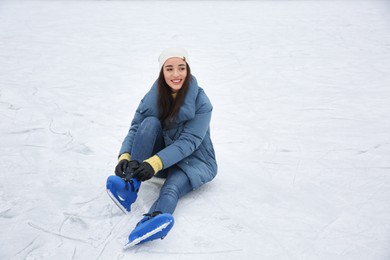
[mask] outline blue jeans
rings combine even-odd
[[[185,173],[178,167],[175,164],[161,173],[157,174],[166,178],[165,182],[161,188],[159,197],[150,208],[149,213],[152,213],[156,211],[173,214],[179,199],[186,194],[193,190],[189,179]],[[148,117],[143,120],[138,129],[133,144],[131,154],[132,160],[136,160],[140,162],[154,155],[165,147],[162,127],[159,119],[152,117]]]

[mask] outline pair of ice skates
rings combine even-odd
[[[143,219],[139,222],[129,236],[128,241],[124,248],[128,248],[138,244],[157,239],[162,239],[166,236],[173,226],[174,222],[174,219],[172,215],[168,213],[162,213],[158,211],[150,214],[145,214]],[[120,209],[126,214],[130,213],[132,203],[136,202],[138,191],[142,183],[135,178],[131,178],[130,180],[125,180],[117,176],[113,176],[109,176],[106,183],[107,193]]]

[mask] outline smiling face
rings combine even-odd
[[[176,92],[181,89],[186,78],[187,74],[187,66],[185,60],[175,57],[169,59],[164,63],[163,68],[164,79],[173,92]]]

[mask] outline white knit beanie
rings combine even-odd
[[[158,59],[159,63],[159,69],[162,70],[160,69],[164,66],[163,65],[168,59],[176,57],[178,58],[182,58],[184,60],[188,63],[189,62],[188,55],[187,51],[186,50],[182,48],[178,48],[174,47],[175,48],[168,48],[164,50],[163,50]]]

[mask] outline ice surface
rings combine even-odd
[[[386,1],[301,1],[0,1],[0,191],[0,259],[299,259],[390,259],[390,3]],[[120,146],[139,101],[158,75],[157,58],[162,48],[183,45],[189,52],[192,71],[213,102],[212,134],[219,163],[219,173],[216,179],[181,200],[175,213],[175,227],[163,241],[153,241],[123,252],[129,233],[158,195],[159,182],[144,183],[131,215],[125,216],[105,193],[105,179],[113,172]]]

